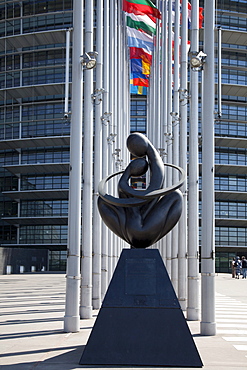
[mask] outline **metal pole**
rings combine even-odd
[[[121,119],[122,125],[121,127],[122,133],[121,137],[122,169],[124,169],[127,163],[127,155],[126,140],[129,133],[128,115],[127,112],[129,106],[128,102],[129,98],[128,90],[129,80],[128,64],[129,60],[128,59],[127,44],[126,35],[125,18],[123,13],[121,10],[121,25],[123,29],[121,33],[122,39],[122,47],[121,51],[122,57],[121,56],[122,63],[122,67],[121,88],[122,92],[121,93],[122,98],[121,113]],[[123,247],[123,240],[122,242],[121,241]]]
[[[68,106],[69,94],[69,69],[70,51],[70,37],[71,29],[67,29],[69,30],[66,30],[66,54],[65,73],[65,99],[64,114],[65,116],[69,114]]]
[[[168,72],[167,95],[167,131],[166,135],[167,147],[167,162],[172,164],[172,119],[171,115],[172,109],[172,1],[169,1],[168,6],[168,64]],[[171,232],[166,236],[167,259],[167,263],[166,265],[168,274],[171,276]],[[172,186],[172,175],[170,167],[167,171],[167,186]]]
[[[201,262],[201,298],[202,302],[201,307],[202,312],[201,323],[201,335],[216,335],[215,310],[215,243],[214,208],[214,114],[215,92],[214,70],[215,66],[214,57],[214,38],[215,16],[215,0],[209,0],[205,2],[204,15],[204,51],[207,55],[206,61],[204,66],[203,95],[202,134],[202,239]]]
[[[161,76],[160,69],[160,21],[158,18],[156,21],[156,44],[155,48],[156,60],[155,81],[156,81],[155,86],[155,93],[154,97],[155,109],[155,119],[153,123],[154,131],[154,144],[157,150],[161,148],[160,137],[160,127],[161,123],[160,116],[160,80]],[[159,5],[159,10],[161,10]]]
[[[222,80],[221,66],[222,60],[221,50],[222,42],[222,30],[220,26],[218,29],[218,86],[218,118],[221,118],[222,114],[222,101],[221,103],[222,97],[222,88],[221,84]]]
[[[124,68],[123,45],[123,33],[122,28],[123,30],[122,17],[122,7],[118,4],[117,11],[117,41],[118,39],[117,46],[117,62],[118,66],[117,73],[117,102],[118,110],[117,108],[118,116],[117,114],[118,130],[118,154],[116,158],[117,169],[122,170],[123,150],[123,126],[124,128],[123,121],[123,97],[124,75],[124,71],[123,66]],[[120,253],[122,241],[120,238],[117,238],[117,247],[116,251],[115,266],[117,263]],[[117,188],[117,180],[116,182],[116,190]],[[117,196],[117,189],[116,194]]]
[[[73,44],[72,67],[72,104],[70,148],[70,173],[69,196],[68,231],[67,271],[66,280],[66,300],[64,322],[64,332],[76,332],[80,330],[79,302],[80,292],[80,250],[81,216],[81,179],[82,157],[82,112],[83,90],[83,75],[80,57],[83,53],[83,1],[74,0],[73,5]]]
[[[174,77],[173,100],[173,111],[172,115],[173,131],[173,165],[179,165],[179,79],[179,46],[180,24],[180,0],[175,0],[175,13],[174,36]],[[172,229],[172,263],[171,278],[173,285],[174,289],[178,294],[178,224]],[[173,171],[173,183],[175,183],[179,180],[177,171]]]
[[[104,17],[103,40],[104,44],[103,53],[103,86],[106,92],[104,95],[103,104],[102,127],[102,178],[106,177],[108,174],[108,146],[107,142],[109,121],[109,71],[109,52],[108,48],[109,42],[109,0],[104,0],[104,6],[103,13]],[[107,289],[108,261],[108,229],[104,223],[102,225],[102,268],[101,279],[102,299],[103,299]]]
[[[160,132],[161,141],[161,145],[162,153],[161,153],[163,161],[165,162],[167,158],[167,147],[165,137],[167,130],[167,60],[168,56],[167,47],[167,35],[168,37],[167,28],[168,19],[167,4],[168,4],[167,0],[163,0],[162,3],[162,16],[161,39],[161,61],[162,65],[161,76],[161,123],[160,127],[161,133]],[[162,258],[166,264],[166,238],[162,238],[161,242]]]
[[[83,162],[83,189],[82,218],[82,222],[83,226],[82,231],[82,257],[81,270],[82,274],[81,295],[80,317],[86,319],[92,317],[92,203],[93,181],[93,110],[93,106],[91,98],[91,94],[93,93],[93,71],[85,69],[84,74],[84,121],[84,129]],[[93,51],[93,2],[90,0],[85,0],[85,51],[88,52]]]
[[[162,16],[161,39],[162,44],[161,47],[161,61],[162,65],[161,76],[161,123],[160,131],[161,141],[161,147],[165,154],[167,149],[166,146],[165,134],[167,131],[167,76],[167,64],[168,52],[167,47],[168,45],[167,40],[168,34],[167,29],[168,15],[167,8],[168,0],[164,0],[162,3]]]
[[[118,60],[118,48],[120,45],[120,41],[118,37],[118,9],[117,2],[115,2],[114,7],[114,31],[115,37],[114,50],[115,60],[114,58],[115,64],[114,92],[115,108],[115,120],[114,118],[115,125],[116,135],[117,133],[116,139],[115,152],[116,154],[116,145],[118,150],[120,147],[121,132],[120,128],[121,126],[121,122],[119,119],[119,101],[120,97],[118,89],[118,85],[120,81],[118,77],[118,70],[122,67]],[[113,255],[113,260],[112,258],[113,265],[112,267],[114,272],[117,262],[117,252],[120,238],[114,234]],[[117,180],[115,177],[114,182],[114,195],[117,196]],[[115,159],[114,168],[114,172],[118,171],[117,170],[117,163]],[[116,160],[116,155],[115,158]]]
[[[184,169],[185,173],[187,174],[187,110],[188,105],[187,96],[188,49],[188,1],[184,0],[182,3],[182,14],[181,37],[181,80],[180,89],[180,115],[181,119],[180,124],[180,166]],[[187,248],[187,182],[186,180],[181,190],[183,194],[183,209],[179,224],[179,237],[178,260],[178,297],[182,310],[186,310],[187,296],[187,262],[186,258]],[[187,176],[184,176],[187,180]]]
[[[113,243],[114,237],[113,233],[109,228],[108,231],[108,267],[107,284],[109,284],[112,276],[112,268],[113,248]],[[108,128],[110,129],[108,139],[108,169],[109,173],[113,173],[113,155],[112,157],[113,151],[113,142],[114,138],[112,135],[111,128],[112,130],[112,125]],[[113,194],[113,180],[110,180],[108,184],[108,188],[109,194]]]
[[[154,142],[154,131],[155,111],[155,80],[156,60],[156,53],[152,52],[152,63],[150,77],[149,82],[149,86],[148,107],[148,112],[147,131],[147,135],[151,142],[155,145]]]
[[[98,53],[97,60],[96,74],[95,93],[95,123],[94,146],[94,180],[93,203],[93,292],[92,301],[94,309],[99,309],[101,304],[101,230],[102,224],[97,205],[98,197],[98,185],[102,178],[102,124],[101,120],[102,114],[102,100],[104,96],[102,88],[103,52],[103,0],[97,0],[97,10],[96,47]]]
[[[124,39],[123,41],[125,46],[123,52],[124,56],[123,61],[124,59],[123,88],[124,105],[123,114],[123,151],[124,155],[123,156],[123,169],[128,165],[129,161],[129,154],[128,150],[126,146],[126,140],[130,132],[130,94],[129,73],[129,58],[127,44],[126,27],[124,27],[123,36],[124,34]],[[127,243],[124,242],[126,248]]]
[[[188,208],[188,294],[187,319],[195,321],[199,319],[199,249],[199,210],[198,208],[199,202],[198,183],[199,179],[198,156],[198,102],[199,98],[198,83],[198,71],[190,69],[190,92],[191,96],[190,103],[190,120],[189,143],[189,197]],[[191,18],[191,51],[197,53],[199,50],[199,0],[192,0],[191,5],[192,9]]]
[[[115,56],[115,1],[110,0],[110,9],[109,38],[109,108],[112,113],[110,125],[109,129],[108,144],[108,169],[109,173],[113,173],[114,169],[114,161],[113,154],[115,151],[116,121],[116,115],[115,84],[116,73]],[[108,249],[109,253],[108,266],[108,284],[110,281],[112,276],[113,270],[113,263],[114,241],[115,237],[112,231],[109,230],[108,239]],[[110,194],[113,194],[113,180],[108,182],[108,189]]]

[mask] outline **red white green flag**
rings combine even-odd
[[[137,15],[146,14],[146,15],[161,19],[161,14],[160,12],[152,2],[153,1],[147,0],[123,0],[123,10],[129,13],[133,13]]]
[[[149,16],[145,14],[141,15],[137,15],[133,13],[126,13],[127,17],[126,18],[126,25],[131,28],[134,28],[138,30],[141,30],[148,33],[149,34],[156,34],[156,24]]]

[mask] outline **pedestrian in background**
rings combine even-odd
[[[235,278],[238,279],[240,278],[241,267],[242,267],[240,258],[238,255],[235,259],[234,266],[235,274]]]
[[[243,256],[241,257],[242,273],[242,278],[245,279],[246,279],[247,271],[247,261],[245,256]]]
[[[234,268],[235,264],[235,258],[233,258],[231,262],[229,263],[231,263],[232,277],[233,278],[235,278],[235,266]]]

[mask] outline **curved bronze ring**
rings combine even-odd
[[[116,198],[110,195],[105,193],[105,183],[115,176],[116,176],[125,172],[121,171],[108,176],[101,180],[98,187],[99,195],[106,203],[111,204],[117,206],[127,207],[136,206],[140,206],[153,199],[154,198],[166,195],[174,191],[182,186],[184,182],[186,177],[185,172],[181,167],[171,164],[164,163],[164,167],[165,166],[171,167],[179,171],[182,176],[178,183],[169,187],[163,189],[159,189],[151,192],[145,195],[141,195],[141,191],[136,191],[136,198],[138,199],[133,198],[133,195],[129,194],[132,198]],[[125,191],[127,194],[129,192]]]

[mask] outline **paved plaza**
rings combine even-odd
[[[81,320],[81,329],[79,333],[63,333],[63,323],[65,296],[65,274],[33,274],[7,275],[0,276],[0,369],[13,370],[66,370],[88,368],[79,364],[81,355],[97,315],[97,311],[94,311],[93,319],[87,320]],[[204,370],[247,370],[247,280],[242,279],[238,280],[232,279],[230,274],[219,274],[216,278],[216,310],[217,336],[200,336],[200,322],[188,322],[204,366]],[[99,369],[100,365],[94,367]]]

